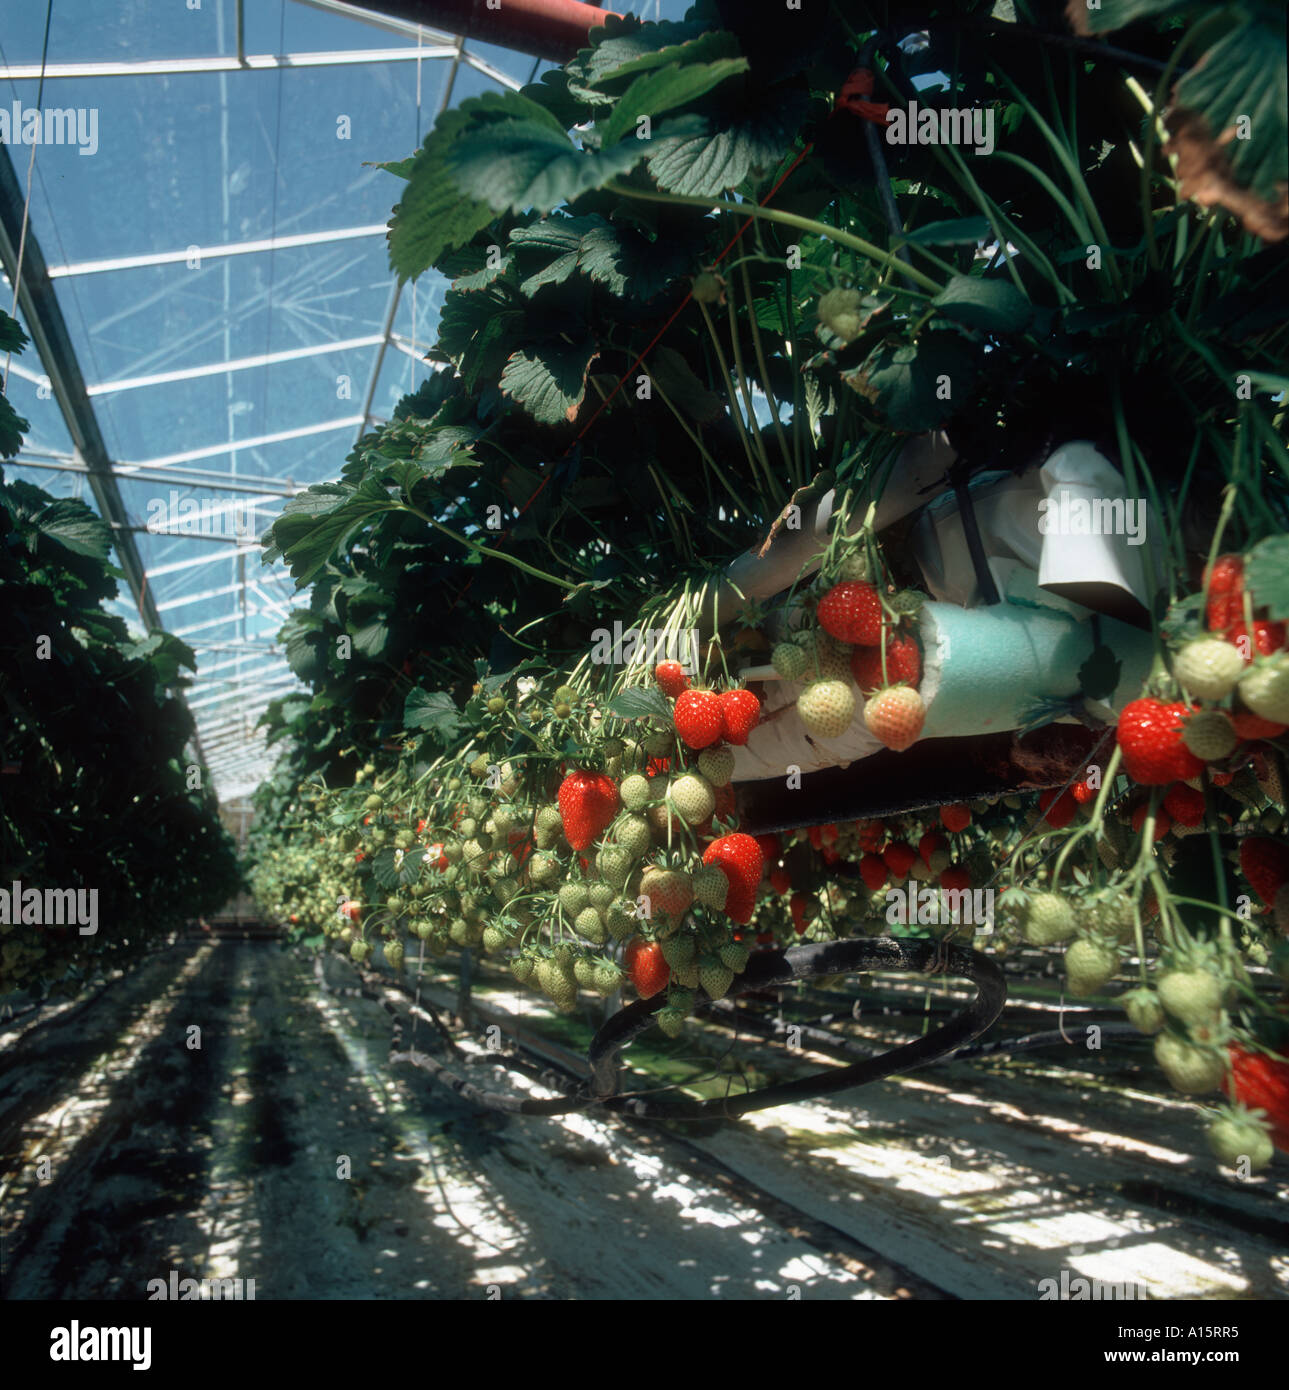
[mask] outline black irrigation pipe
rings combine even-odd
[[[847,1066],[735,1096],[723,1096],[704,1101],[645,1101],[637,1097],[617,1096],[617,1055],[632,1039],[650,1027],[664,999],[659,996],[630,1005],[607,1022],[594,1037],[588,1051],[594,1097],[607,1108],[663,1118],[730,1117],[847,1090],[942,1058],[987,1030],[1001,1013],[1007,994],[1002,974],[989,958],[964,948],[881,937],[795,947],[783,952],[767,952],[752,959],[730,995],[815,976],[875,970],[925,971],[930,967],[974,981],[977,997],[943,1026],[921,1038]]]

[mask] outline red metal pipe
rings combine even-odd
[[[359,0],[360,7],[511,49],[563,64],[588,45],[589,30],[603,25],[611,12],[577,0],[493,0],[491,7],[488,0]]]

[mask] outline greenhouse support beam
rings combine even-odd
[[[553,62],[564,63],[589,44],[589,30],[603,26],[610,14],[617,18],[622,16],[576,0],[506,0],[497,8],[491,8],[482,0],[365,0],[361,8],[427,25]]]

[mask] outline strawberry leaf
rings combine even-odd
[[[1251,595],[1255,609],[1265,607],[1273,621],[1289,620],[1289,536],[1279,535],[1262,540],[1248,555],[1245,567],[1245,583]]]
[[[748,66],[746,58],[738,57],[707,63],[674,64],[637,77],[617,103],[602,130],[602,148],[606,148],[635,133],[639,116],[645,116],[653,120],[663,113],[694,101],[733,76],[746,71]]]
[[[461,715],[450,695],[444,692],[428,692],[415,687],[406,698],[403,717],[405,727],[424,731],[436,739],[443,747],[449,747],[451,740],[465,727]]]
[[[638,686],[625,689],[612,698],[608,706],[609,713],[623,719],[632,719],[654,717],[670,723],[672,716],[672,709],[669,702],[659,689],[647,686]]]
[[[1028,299],[1012,284],[1004,280],[954,275],[940,294],[932,301],[940,312],[940,316],[967,327],[997,334],[1016,332],[1026,328],[1032,315],[1032,307]]]

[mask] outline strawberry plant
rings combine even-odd
[[[683,1034],[696,1009],[802,960],[823,975],[835,947],[864,937],[855,959],[926,960],[969,928],[887,916],[891,891],[999,895],[998,923],[979,950],[1047,952],[1074,998],[1117,997],[1168,1085],[1209,1105],[1276,1008],[1286,896],[1283,837],[1289,587],[1283,358],[1289,313],[1283,107],[1282,6],[1135,3],[1130,50],[1110,43],[1125,6],[1043,8],[1025,25],[997,17],[992,3],[914,5],[924,44],[903,44],[861,4],[846,0],[768,38],[755,7],[701,2],[683,22],[609,21],[574,59],[524,89],[471,99],[441,116],[419,151],[384,167],[399,184],[388,236],[392,269],[405,281],[434,268],[449,278],[428,380],[323,483],[288,503],[264,550],[313,595],[282,631],[291,666],[311,690],[274,702],[266,721],[283,759],[259,798],[257,894],[300,935],[366,960],[375,942],[435,955],[481,950],[564,1012],[623,988],[656,1005],[611,1028]],[[959,475],[926,489],[965,489],[973,473],[1034,469],[1067,440],[1089,440],[1149,506],[1160,544],[1142,550],[1144,603],[1117,611],[1152,633],[1154,667],[1125,698],[1113,653],[1100,645],[1034,723],[1073,749],[1055,776],[1019,734],[1034,777],[980,799],[960,786],[889,815],[852,818],[803,808],[768,856],[739,813],[758,747],[790,715],[808,740],[914,758],[935,716],[933,623],[899,533],[877,520],[909,440],[944,431]],[[993,151],[869,139],[916,100],[932,108],[969,104],[1001,130]],[[744,586],[748,560],[793,544],[813,517],[815,548],[769,593]],[[1224,1158],[1260,1124],[1256,1104],[1213,1119],[1212,1146]],[[1263,114],[1236,140],[1239,91]]]

